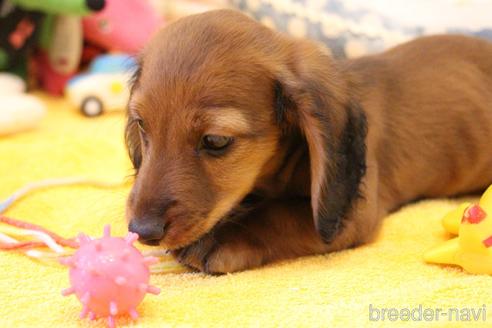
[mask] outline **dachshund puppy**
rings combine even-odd
[[[222,273],[248,269],[279,260],[340,250],[371,241],[384,215],[405,203],[423,197],[442,197],[482,190],[492,181],[492,44],[483,40],[461,36],[431,36],[406,43],[381,54],[352,60],[334,61],[328,53],[313,42],[291,38],[272,31],[237,11],[221,10],[188,17],[169,25],[157,34],[142,53],[129,104],[126,138],[130,155],[136,170],[136,179],[127,204],[129,230],[138,233],[142,242],[169,248],[181,263],[208,273]]]

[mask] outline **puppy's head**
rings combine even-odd
[[[188,17],[170,25],[158,33],[143,52],[132,90],[126,134],[130,156],[137,171],[136,180],[128,201],[127,210],[130,230],[137,232],[143,241],[174,249],[192,243],[236,209],[262,178],[274,174],[284,139],[291,134],[301,135],[308,146],[310,155],[310,184],[314,220],[323,238],[328,242],[339,227],[341,218],[357,193],[357,188],[364,169],[364,148],[365,126],[362,112],[346,97],[346,83],[328,55],[309,42],[291,40],[266,28],[238,12],[223,10]]]

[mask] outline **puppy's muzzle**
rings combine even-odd
[[[165,221],[160,217],[158,218],[147,217],[143,218],[133,218],[130,222],[128,228],[129,231],[139,234],[139,241],[145,244],[150,245],[158,245],[165,235],[166,225]]]

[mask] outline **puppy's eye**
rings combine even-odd
[[[141,139],[142,140],[144,145],[147,146],[148,146],[149,140],[148,142],[148,137],[146,132],[144,123],[141,119],[137,119],[136,121],[139,131]]]
[[[205,135],[202,139],[202,148],[210,152],[212,152],[212,154],[219,155],[233,142],[233,138],[231,137],[215,135]]]
[[[145,133],[145,128],[143,120],[139,119],[137,119],[136,122],[140,131],[143,133]]]

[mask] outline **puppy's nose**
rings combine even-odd
[[[165,223],[163,219],[139,218],[135,218],[130,221],[128,228],[129,231],[139,234],[139,241],[146,244],[151,245],[158,245],[160,241],[164,236],[165,230]]]

